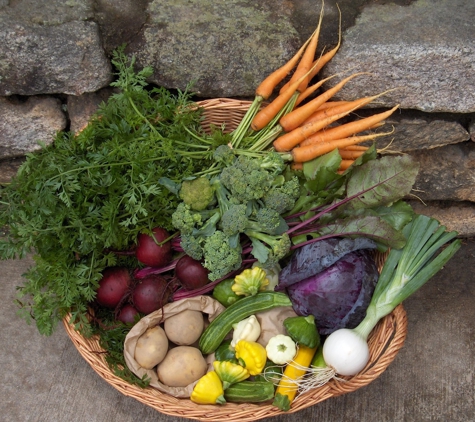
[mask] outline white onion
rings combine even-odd
[[[334,369],[337,374],[345,376],[355,375],[363,369],[369,360],[369,348],[365,339],[352,329],[340,329],[333,332],[325,341],[323,347],[323,356],[326,364]]]

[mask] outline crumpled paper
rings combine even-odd
[[[216,318],[226,308],[210,296],[202,295],[166,304],[163,308],[145,316],[136,323],[131,329],[127,335],[124,344],[124,355],[127,366],[134,374],[141,378],[145,375],[150,378],[150,386],[155,388],[160,391],[178,398],[189,398],[197,381],[192,383],[185,387],[171,387],[164,384],[159,381],[156,369],[146,369],[142,367],[135,361],[134,355],[138,338],[150,327],[162,324],[168,318],[185,310],[194,310],[203,312],[206,315],[209,322]],[[288,317],[297,316],[291,307],[278,307],[273,309],[255,314],[261,326],[261,335],[257,341],[265,347],[269,339],[275,335],[280,334],[285,334],[285,329],[282,322]],[[214,353],[205,357],[208,363],[208,370],[212,370],[212,363],[214,359]]]
[[[209,296],[202,295],[169,303],[165,305],[162,309],[155,311],[141,318],[131,329],[125,338],[124,347],[124,355],[127,366],[134,374],[141,378],[145,375],[151,380],[149,385],[161,391],[180,398],[189,398],[195,384],[195,382],[185,387],[171,387],[164,384],[159,381],[156,369],[146,369],[140,366],[134,358],[135,350],[138,338],[150,327],[162,324],[166,319],[179,313],[185,310],[191,310],[200,311],[207,315],[209,321],[211,321],[225,309],[223,305]]]

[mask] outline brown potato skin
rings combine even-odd
[[[207,371],[207,364],[205,359],[198,348],[188,346],[178,346],[169,350],[166,356],[157,368],[157,374],[160,381],[164,384],[171,387],[185,387],[201,378]]]
[[[135,359],[139,365],[146,369],[152,369],[164,359],[168,351],[169,346],[169,342],[164,330],[159,326],[155,326],[149,328],[138,338],[134,355]]]
[[[202,312],[191,310],[185,310],[166,319],[164,323],[164,329],[167,336],[170,341],[178,345],[190,345],[196,342],[201,335],[204,329],[204,318]]]

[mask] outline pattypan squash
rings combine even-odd
[[[224,390],[226,390],[230,385],[244,380],[250,377],[250,374],[248,370],[242,366],[229,361],[214,361],[213,364],[214,369],[222,381]]]
[[[261,333],[261,328],[260,324],[255,315],[252,315],[233,325],[233,337],[231,343],[231,347],[235,347],[239,340],[255,341],[258,339]]]
[[[224,391],[223,384],[221,380],[216,371],[211,371],[206,374],[200,378],[194,387],[190,397],[191,401],[198,404],[222,404],[226,403],[224,396]]]
[[[256,267],[249,269],[243,270],[240,274],[235,277],[234,282],[231,288],[237,295],[244,296],[252,296],[256,294],[260,291],[264,291],[269,283],[265,270],[260,267]]]
[[[289,317],[284,320],[283,324],[288,334],[293,340],[299,344],[302,344],[310,348],[316,348],[320,343],[320,338],[317,327],[315,323],[315,317],[311,314],[307,316],[303,316]]]
[[[297,352],[296,344],[291,337],[281,334],[279,334],[269,339],[266,349],[268,359],[275,363],[279,365],[283,365],[287,364],[292,361],[295,356]]]
[[[248,370],[251,375],[257,375],[261,373],[265,366],[267,359],[267,353],[265,348],[260,343],[247,341],[245,340],[240,340],[236,345],[235,350],[237,359],[242,362],[244,367]]]

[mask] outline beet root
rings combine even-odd
[[[169,263],[172,257],[172,252],[171,241],[167,241],[161,245],[157,244],[164,241],[170,237],[169,233],[161,228],[157,227],[152,230],[153,234],[153,237],[149,235],[142,233],[138,236],[136,252],[136,257],[139,262],[148,266],[155,267],[160,267]]]
[[[108,308],[115,308],[121,301],[124,296],[128,293],[131,283],[132,278],[128,269],[124,267],[108,267],[103,272],[103,276],[99,283],[99,287],[96,293],[96,300],[99,305]]]
[[[170,289],[168,281],[163,277],[159,275],[154,275],[152,274],[140,280],[140,281],[135,287],[132,293],[132,302],[135,308],[141,313],[148,314],[159,309],[168,302],[170,294]]]

